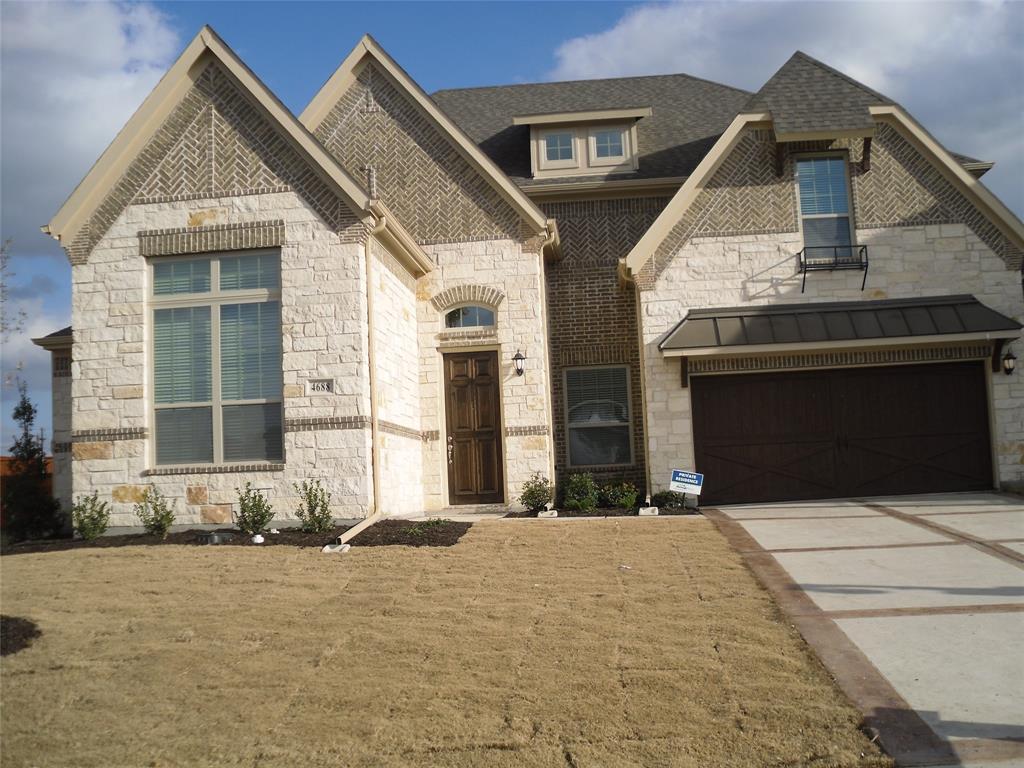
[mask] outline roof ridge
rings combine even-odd
[[[836,76],[848,83],[872,96],[890,104],[896,104],[895,100],[877,91],[855,79],[843,72],[829,65],[797,48],[790,60],[798,56],[828,73]]]
[[[525,83],[518,83],[472,86],[459,88],[443,88],[432,92],[431,96],[442,93],[461,92],[478,90],[497,89],[525,88],[548,85],[562,85],[584,83],[608,82],[626,80],[666,78],[675,78],[682,77],[691,80],[710,84],[752,96],[753,92],[717,81],[685,73],[666,73],[622,76],[602,78],[585,78],[570,80],[538,81]]]

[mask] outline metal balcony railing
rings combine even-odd
[[[807,273],[813,271],[860,270],[864,272],[861,290],[865,288],[869,263],[868,254],[868,249],[866,245],[851,245],[841,244],[824,246],[807,246],[798,253],[799,261],[799,271],[802,275],[801,293],[805,291]]]

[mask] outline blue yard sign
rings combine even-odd
[[[703,474],[678,470],[673,470],[670,485],[670,490],[687,494],[696,495],[700,495],[702,488],[704,478]]]

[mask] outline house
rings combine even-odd
[[[978,180],[992,164],[952,154],[894,101],[798,52],[755,94],[684,75],[446,90],[428,96],[374,40],[365,36],[297,119],[209,28],[203,28],[45,229],[67,252],[73,272],[72,328],[37,342],[54,353],[57,487],[63,499],[94,491],[113,500],[114,524],[132,524],[131,504],[150,483],[178,501],[179,520],[217,523],[229,521],[235,488],[250,480],[286,515],[297,503],[293,482],[321,478],[338,517],[410,513],[466,505],[512,505],[529,476],[592,472],[599,482],[628,479],[650,493],[667,488],[672,468],[705,473],[705,502],[720,503],[986,489],[1024,482],[1024,382],[1002,372],[1021,329],[1023,224]]]

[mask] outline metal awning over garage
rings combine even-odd
[[[801,349],[936,343],[973,340],[1001,341],[1020,337],[1022,324],[984,305],[971,294],[910,299],[813,303],[692,310],[657,344],[665,358],[743,353],[748,354]]]

